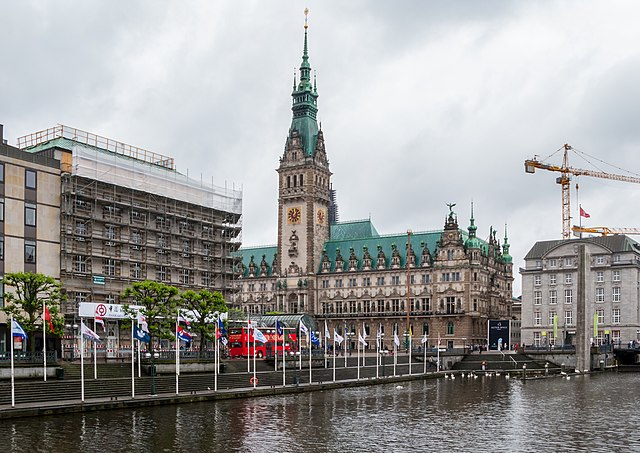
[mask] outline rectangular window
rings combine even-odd
[[[573,324],[572,311],[565,311],[565,315],[564,319],[565,323],[565,326],[572,326]]]
[[[142,277],[142,264],[140,263],[131,263],[130,270],[130,274],[131,278],[137,279],[141,279]]]
[[[604,263],[604,256],[597,256],[596,259],[596,264],[599,265],[603,265]]]
[[[541,312],[535,312],[534,315],[534,325],[538,326],[541,325],[541,318],[542,320]]]
[[[540,286],[541,284],[541,275],[535,275],[534,278],[534,285],[536,286]]]
[[[25,203],[25,225],[30,226],[36,226],[36,205],[34,204],[29,203]]]
[[[201,277],[201,284],[206,287],[210,286],[211,282],[210,273],[208,272],[202,272]]]
[[[162,282],[165,282],[170,281],[170,271],[168,267],[164,266],[159,266],[158,268],[157,275],[157,279]]]
[[[399,285],[400,283],[400,277],[398,276],[392,276],[392,284],[395,285]]]
[[[534,332],[534,346],[538,347],[541,346],[541,332]]]
[[[4,276],[0,275],[0,308],[3,308],[4,306],[4,285],[5,284],[1,283],[3,277]]]
[[[556,285],[557,278],[556,274],[550,274],[549,277],[549,284],[552,285]]]
[[[534,291],[534,305],[541,305],[542,301],[542,292],[540,291]]]
[[[556,312],[550,310],[549,315],[548,325],[553,326],[555,317],[556,316]]]
[[[598,302],[603,302],[605,301],[604,292],[604,288],[602,287],[597,287],[595,293],[595,301]]]
[[[385,283],[385,278],[383,277],[377,277],[377,285],[379,286],[383,286]]]
[[[621,256],[619,254],[615,254],[613,257],[613,262],[615,263],[619,263],[621,260]]]
[[[327,279],[323,280],[322,281],[322,288],[325,289],[329,288],[329,280]]]
[[[572,275],[571,273],[567,273],[566,275],[565,273],[565,284],[572,284]]]
[[[596,274],[596,282],[598,282],[599,283],[604,282],[604,272],[602,271],[597,271]]]
[[[612,301],[615,302],[620,302],[621,298],[621,288],[619,287],[613,287],[612,290]]]
[[[555,268],[556,266],[557,268],[557,260],[555,259],[550,259],[549,262],[549,267]]]
[[[190,282],[190,270],[188,269],[181,269],[180,272],[179,279],[179,283],[181,284],[188,285]]]
[[[0,222],[4,222],[4,198],[0,198]]]
[[[618,282],[621,280],[620,271],[618,270],[614,270],[612,275],[612,279],[614,282]]]
[[[597,311],[596,309],[597,321],[599,325],[605,324],[603,323],[605,322],[604,315],[604,309],[598,309]]]
[[[568,257],[564,259],[564,265],[567,266],[572,266],[573,264],[573,258],[569,257]]]
[[[342,279],[336,279],[335,282],[335,287],[337,288],[341,288],[343,287],[343,283]]]
[[[620,330],[612,330],[612,340],[614,344],[618,344],[619,345],[621,340],[620,337]]]
[[[557,304],[557,290],[550,290],[549,293],[549,303],[552,304]]]
[[[371,285],[371,281],[370,277],[363,277],[363,283],[362,281],[363,286],[369,286]]]
[[[542,268],[542,261],[540,260],[536,260],[535,267],[538,268]]]
[[[37,187],[37,175],[36,171],[27,169],[25,171],[25,187],[31,189],[36,189]]]
[[[36,245],[35,241],[25,241],[24,244],[25,258],[25,263],[36,263]]]
[[[614,308],[612,311],[612,323],[620,323],[620,309],[618,308]]]
[[[567,289],[563,292],[565,293],[565,304],[571,304],[572,302],[572,289]]]
[[[103,273],[107,276],[115,276],[116,266],[115,260],[113,259],[104,259],[103,262]]]
[[[0,163],[0,183],[4,183],[4,164],[2,163]]]
[[[84,221],[76,221],[75,226],[75,234],[81,236],[85,236],[86,234],[86,225]]]
[[[429,284],[430,282],[430,275],[428,274],[422,274],[421,277],[421,283],[424,284]]]
[[[82,255],[76,255],[73,259],[73,266],[74,272],[81,273],[86,273],[87,271],[87,257]]]

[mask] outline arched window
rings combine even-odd
[[[453,321],[449,321],[447,327],[447,334],[449,335],[453,335],[454,333],[454,325]]]

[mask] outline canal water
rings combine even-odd
[[[434,451],[489,452],[588,451],[593,452],[640,451],[640,412],[639,403],[640,374],[613,374],[522,381],[504,376],[428,380],[280,396],[60,416],[0,421],[0,451],[7,452],[131,452],[206,452],[397,452]]]

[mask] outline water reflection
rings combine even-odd
[[[570,380],[552,379],[523,382],[502,377],[447,380],[432,380],[265,398],[237,400],[18,420],[0,422],[0,435],[9,451],[211,451],[284,452],[321,451],[326,452],[367,451],[638,451],[640,447],[637,413],[639,375],[612,374],[604,376],[581,377]]]

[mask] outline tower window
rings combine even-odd
[[[288,189],[289,188],[291,187],[291,180],[290,176],[287,176],[287,181],[286,185]]]
[[[303,186],[303,176],[304,175],[300,174],[299,179],[299,185],[302,186]]]
[[[293,175],[293,187],[297,187],[297,176],[295,175]]]

